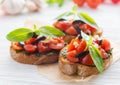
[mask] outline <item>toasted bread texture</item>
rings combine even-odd
[[[47,64],[54,63],[58,61],[58,53],[51,53],[53,52],[45,54],[37,55],[35,53],[29,54],[27,54],[23,52],[22,51],[18,52],[11,47],[10,50],[11,57],[16,61],[20,63],[29,64],[38,65],[43,64]]]
[[[65,59],[61,52],[65,50],[65,48],[63,48],[60,53],[59,58],[59,67],[62,72],[67,75],[78,75],[82,77],[87,77],[93,75],[100,73],[99,72],[95,66],[89,66],[78,63],[73,63],[68,60],[67,59],[66,57]],[[108,68],[110,65],[112,61],[112,56],[109,57],[105,59],[103,59],[103,66],[104,70]]]

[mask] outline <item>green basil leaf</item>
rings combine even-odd
[[[92,36],[89,36],[89,41],[88,39],[87,46],[90,47],[88,46],[92,45],[93,39],[92,41]]]
[[[98,26],[92,17],[91,17],[87,14],[83,12],[79,12],[78,15],[79,18],[84,22],[97,29],[98,29]]]
[[[38,36],[40,34],[40,30],[38,29],[36,25],[34,25],[34,31]]]
[[[20,28],[13,30],[13,31],[8,34],[7,34],[6,38],[10,41],[19,42],[24,41],[32,37],[33,35],[33,31],[31,29],[27,28]]]
[[[40,27],[39,31],[40,29],[40,34],[44,36],[54,37],[58,37],[65,36],[65,34],[63,32],[56,28],[49,26],[44,26]]]
[[[54,19],[60,19],[67,16],[73,15],[73,12],[65,12],[61,14]]]
[[[93,61],[96,66],[96,67],[101,74],[103,71],[103,61],[100,55],[100,53],[98,49],[98,47],[97,49],[94,45],[90,45],[92,46],[89,46],[89,51]]]
[[[46,4],[47,3],[50,5],[56,2],[56,0],[46,0]]]
[[[64,4],[64,0],[57,0],[58,5],[61,6]]]
[[[62,6],[64,4],[64,0],[46,0],[46,2],[49,6],[50,5],[57,3],[59,5],[57,6]]]
[[[72,12],[76,13],[76,12],[78,8],[79,7],[75,5],[75,6],[72,7]]]

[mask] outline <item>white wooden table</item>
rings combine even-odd
[[[64,85],[69,84],[67,83],[56,83],[39,74],[38,73],[36,67],[37,66],[30,65],[26,65],[18,63],[11,59],[9,52],[9,47],[10,43],[7,41],[5,37],[7,33],[14,29],[18,27],[22,27],[25,21],[28,19],[32,18],[37,19],[43,22],[47,22],[48,23],[52,21],[54,17],[56,17],[58,14],[63,12],[67,10],[70,10],[73,4],[71,3],[67,3],[67,4],[62,7],[63,8],[49,7],[43,6],[43,8],[40,12],[36,13],[25,14],[14,16],[0,16],[0,85],[54,85]],[[119,39],[120,33],[120,6],[105,4],[106,5],[101,5],[97,10],[93,10],[88,8],[83,8],[78,10],[86,12],[92,16],[103,30],[104,30],[104,36],[115,41],[120,41],[120,37]],[[120,85],[120,61],[119,61],[115,63],[108,69],[102,75],[98,76],[99,77],[88,82],[73,83],[69,83],[70,84],[69,85],[107,85]]]

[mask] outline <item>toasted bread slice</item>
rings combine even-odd
[[[58,61],[58,53],[56,53],[54,52],[55,53],[50,52],[52,53],[43,54],[39,55],[39,56],[33,53],[31,54],[27,54],[21,51],[18,52],[11,47],[10,50],[11,57],[16,61],[21,63],[28,64],[32,64],[36,65],[43,64],[47,64],[54,63]]]
[[[59,67],[61,71],[65,74],[70,75],[78,75],[82,77],[85,77],[93,75],[99,73],[99,72],[95,66],[89,66],[78,63],[73,63],[68,60],[67,59],[66,57],[65,59],[61,52],[65,50],[65,48],[63,48],[60,53],[59,58]],[[104,70],[108,67],[110,66],[112,60],[112,56],[109,57],[103,60],[104,64],[103,62],[103,66]]]

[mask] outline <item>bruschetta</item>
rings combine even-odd
[[[11,40],[10,52],[11,56],[15,61],[26,64],[35,64],[33,65],[45,64],[54,63],[58,61],[58,59],[59,51],[63,48],[65,44],[62,36],[61,35],[62,32],[57,29],[56,29],[52,27],[46,26],[50,29],[44,29],[45,28],[47,28],[45,27],[44,26],[43,29],[43,33],[42,30],[41,31],[41,32],[40,35],[38,34],[39,30],[39,28],[36,32],[34,30],[34,32],[28,28],[20,28],[16,29],[9,33],[8,32],[7,38],[10,42]],[[53,36],[56,35],[60,37],[52,37],[49,36]],[[51,29],[53,31],[53,34],[51,33],[50,32]],[[60,36],[59,35],[58,31],[59,33],[60,31]],[[54,34],[54,32],[55,32],[57,33]],[[41,34],[45,34],[43,35],[41,35]],[[43,36],[45,35],[46,35],[47,36]],[[41,30],[42,28],[40,28]]]
[[[60,19],[55,22],[54,22],[53,26],[59,29],[65,33],[66,35],[64,39],[66,43],[67,41],[68,43],[78,35],[78,33],[75,28],[75,26],[79,26],[80,29],[85,33],[89,35],[95,36],[98,35],[100,37],[102,34],[102,29],[98,29],[94,27],[91,26],[83,21],[79,19],[80,20],[70,20],[62,19],[63,18]]]
[[[85,39],[81,38],[76,38],[71,41],[69,45],[65,46],[61,51],[59,55],[59,67],[61,71],[62,72],[67,75],[77,75],[81,77],[86,77],[99,73],[103,72],[103,70],[107,69],[110,65],[112,61],[112,55],[110,42],[106,39],[105,38],[101,39],[97,38],[92,38],[91,40],[87,41]]]

